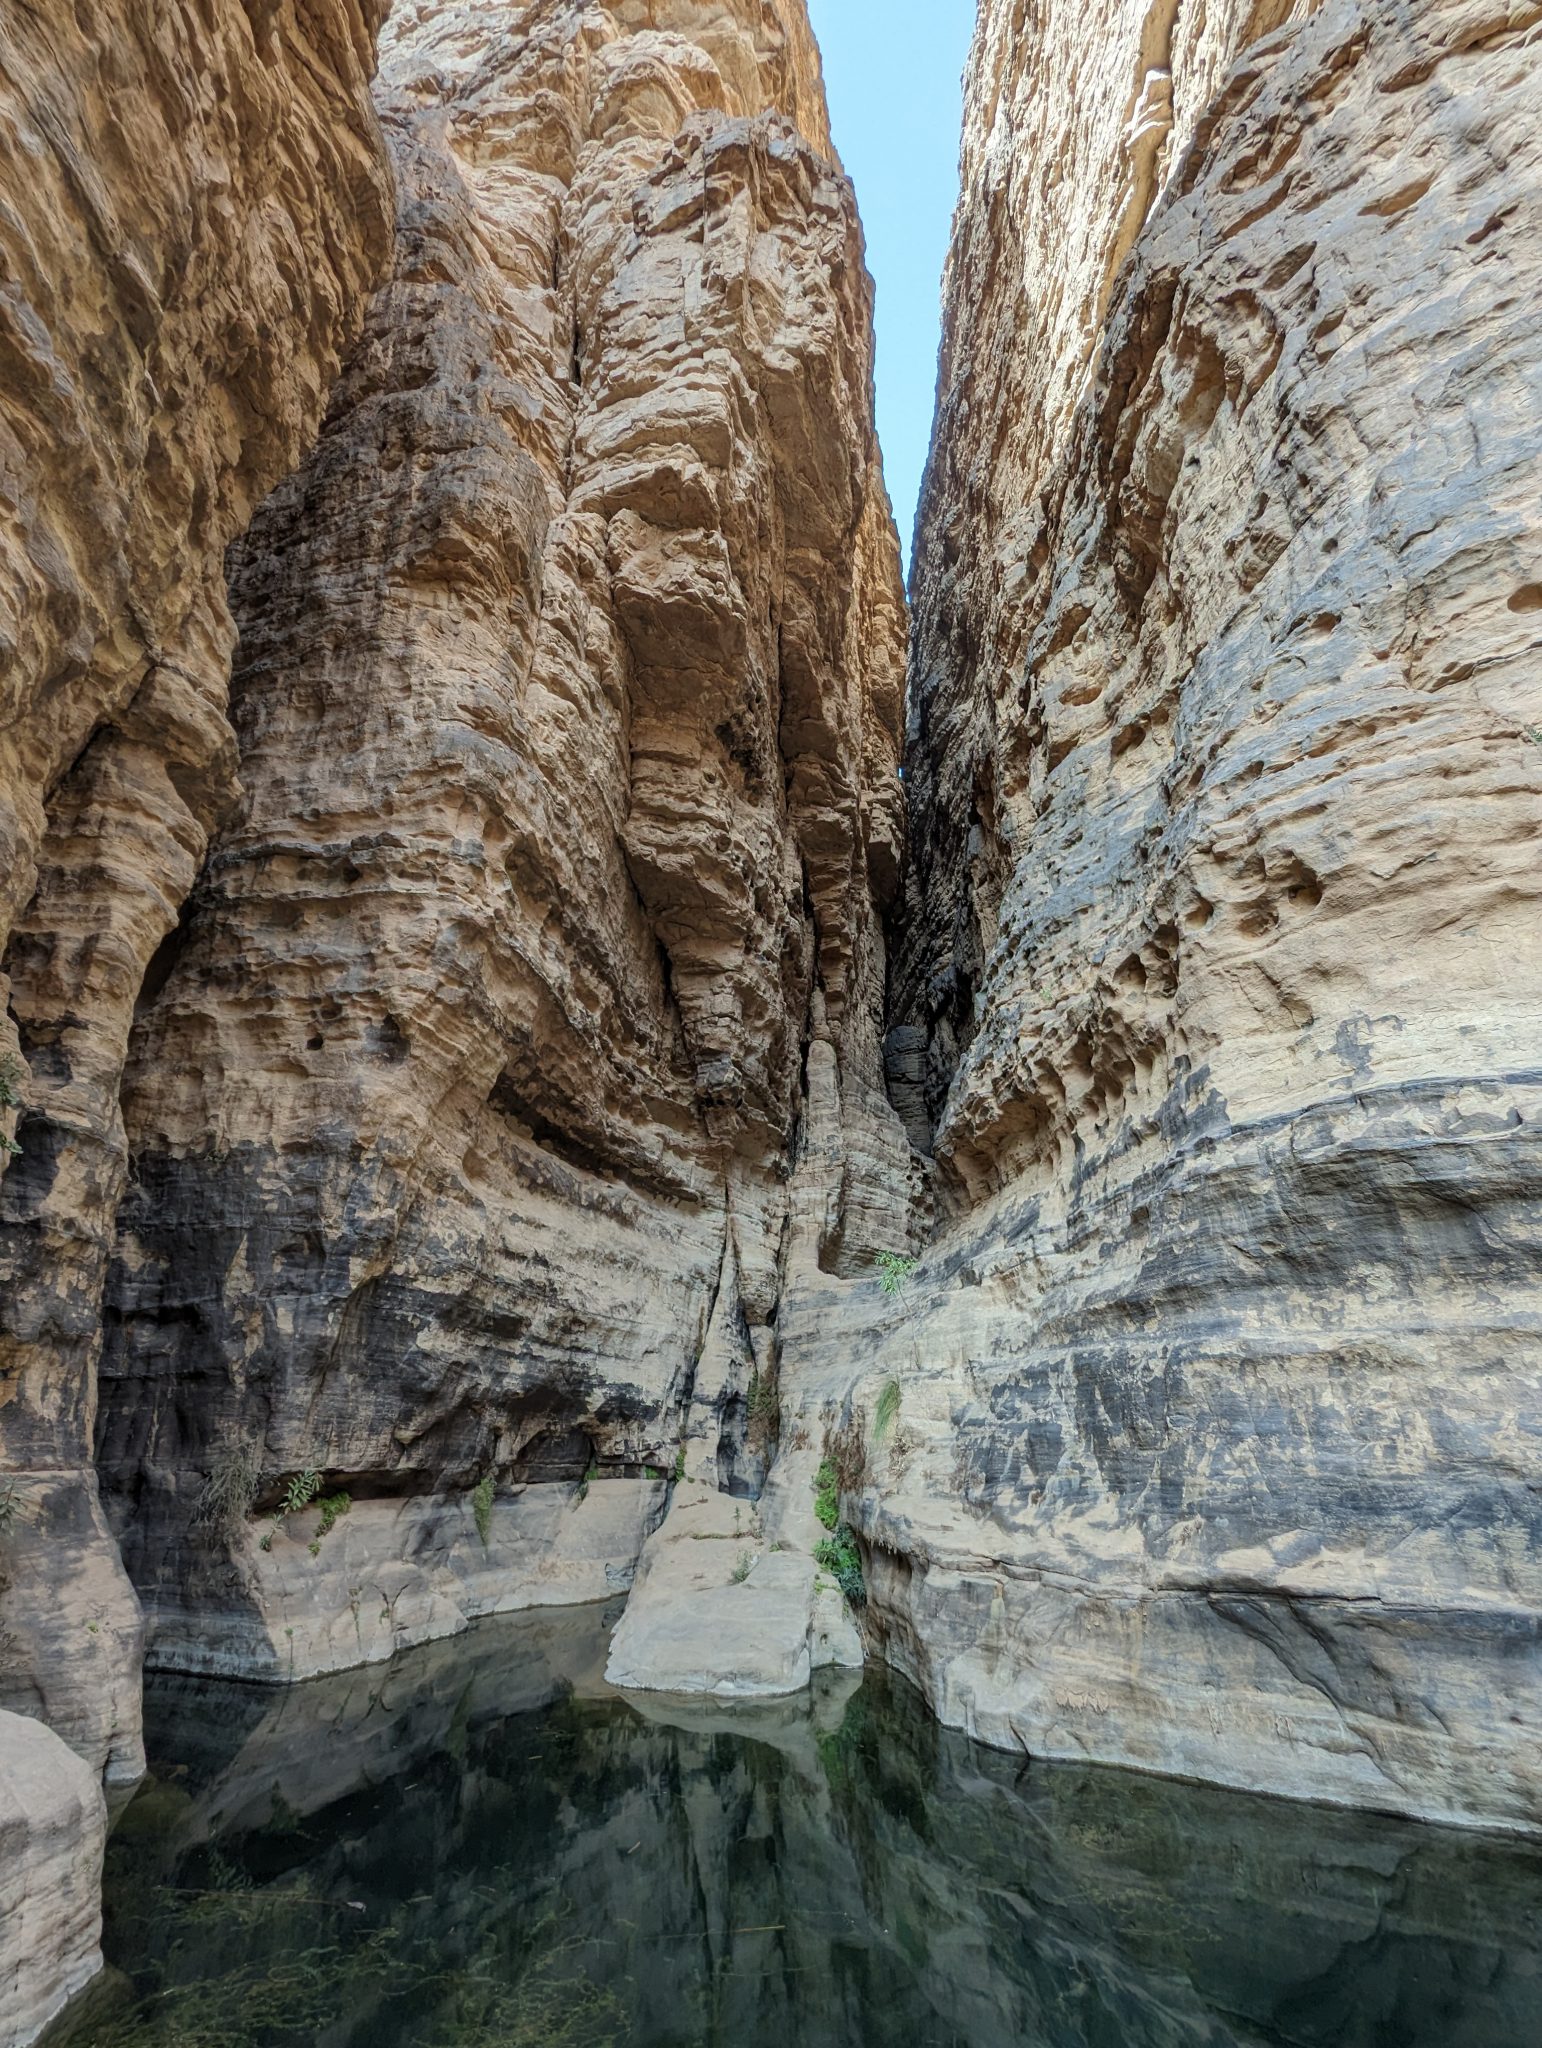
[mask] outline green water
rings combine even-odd
[[[1025,1765],[937,1728],[907,1689],[879,1674],[826,1687],[808,1704],[745,1717],[702,1707],[642,1710],[603,1693],[604,1618],[593,1610],[492,1624],[379,1669],[277,1693],[190,1681],[156,1683],[147,1704],[154,1773],[121,1818],[108,1851],[105,1940],[110,1977],[49,2041],[79,2048],[583,2048],[998,2048],[1215,2048],[1266,2043],[1341,2048],[1533,2048],[1542,2041],[1542,1852],[1501,1841],[1089,1769]]]

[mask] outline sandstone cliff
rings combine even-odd
[[[123,1102],[134,1163],[108,1295],[100,1462],[159,1663],[286,1675],[377,1657],[489,1608],[595,1596],[627,1581],[676,1470],[742,1495],[757,1489],[776,1436],[776,1312],[795,1197],[826,1269],[847,1271],[887,1230],[908,1149],[882,1089],[883,909],[899,877],[904,603],[872,426],[870,295],[852,192],[831,156],[817,58],[802,4],[416,4],[387,26],[376,93],[398,179],[396,251],[310,459],[268,501],[230,559],[239,644],[231,701],[243,793],[141,995]],[[301,1484],[349,1511],[274,1515]],[[828,1077],[828,1119],[808,1109]]]
[[[1322,5],[1148,5],[1023,7],[985,4],[970,68],[939,415],[919,537],[907,778],[913,834],[889,1058],[911,1130],[932,1147],[947,1227],[899,1313],[879,1314],[864,1402],[896,1375],[904,1418],[862,1500],[880,1634],[950,1719],[1039,1753],[1100,1757],[1370,1804],[1542,1825],[1537,1227],[1542,1181],[1539,571],[1541,412],[1528,227],[1542,196],[1542,8],[1515,0],[1324,0]]]
[[[84,1756],[125,1778],[139,1771],[138,1611],[102,1519],[91,1462],[103,1282],[127,1161],[118,1087],[146,968],[173,927],[216,823],[235,798],[236,746],[225,714],[232,636],[222,565],[223,551],[308,443],[387,247],[387,170],[367,92],[381,0],[152,5],[145,0],[6,8],[0,64],[0,656],[0,1132],[18,1148],[0,1162],[0,1476],[15,1507],[4,1536],[0,1703],[47,1717]]]

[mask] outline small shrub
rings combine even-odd
[[[351,1507],[351,1496],[344,1490],[319,1499],[320,1520],[317,1533],[318,1539],[326,1536],[338,1520],[347,1514]]]
[[[270,1527],[259,1540],[259,1549],[265,1553],[271,1552],[274,1538],[274,1532]]]
[[[873,1439],[874,1445],[881,1444],[895,1422],[900,1409],[901,1391],[898,1381],[890,1378],[881,1390],[875,1409]]]
[[[731,1575],[733,1584],[741,1584],[749,1577],[755,1561],[751,1552],[745,1552],[740,1555]]]
[[[877,1257],[881,1288],[885,1295],[896,1295],[902,1292],[916,1270],[917,1262],[915,1258],[892,1252],[880,1252]]]
[[[1533,726],[1525,729],[1524,738],[1533,745],[1542,746],[1542,726]]]
[[[598,1463],[596,1457],[591,1453],[591,1459],[578,1488],[577,1499],[580,1503],[585,1500],[591,1485],[598,1475]]]
[[[831,1458],[827,1457],[819,1467],[814,1483],[816,1516],[823,1527],[832,1532],[836,1529],[840,1518],[839,1486],[835,1464]]]
[[[8,1482],[0,1486],[0,1536],[7,1534],[13,1527],[19,1515],[21,1506],[21,1497],[15,1485]]]
[[[842,1523],[833,1536],[819,1543],[814,1552],[816,1564],[830,1573],[848,1602],[854,1606],[861,1606],[866,1600],[865,1584],[859,1548],[850,1529]]]
[[[321,1542],[319,1536],[310,1541],[307,1547],[310,1555],[313,1559],[319,1556],[321,1546]]]
[[[476,1530],[484,1551],[488,1548],[490,1540],[492,1510],[494,1501],[495,1489],[493,1474],[488,1472],[471,1491],[471,1501]]]
[[[248,1445],[237,1445],[227,1449],[216,1461],[198,1496],[193,1517],[195,1524],[229,1536],[237,1534],[249,1515],[260,1486],[261,1477],[260,1462],[256,1450]]]
[[[278,1508],[278,1517],[284,1518],[303,1511],[319,1494],[322,1481],[320,1471],[307,1467],[291,1479]]]
[[[682,1437],[679,1443],[673,1471],[673,1477],[676,1482],[683,1480],[685,1475],[686,1455],[686,1448],[685,1441]]]

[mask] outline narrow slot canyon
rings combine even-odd
[[[930,448],[907,557],[874,423],[888,284],[873,280],[819,5],[791,0],[0,0],[0,2048],[754,2044],[1510,2048],[1542,2026],[1542,1464],[1542,500],[1542,352],[1531,311],[1542,170],[1542,3],[1518,0],[979,0],[972,17]]]

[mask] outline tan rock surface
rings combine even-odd
[[[35,2040],[51,2019],[102,1967],[100,1885],[106,1829],[106,1804],[94,1770],[37,1720],[0,1711],[0,2039],[19,2048]]]
[[[24,1475],[28,1509],[9,1548],[0,1701],[46,1714],[83,1753],[121,1777],[138,1772],[138,1609],[105,1528],[90,1467],[102,1282],[127,1164],[118,1089],[136,999],[197,871],[212,827],[234,798],[235,749],[225,711],[232,634],[221,563],[226,546],[307,444],[386,247],[386,168],[367,94],[379,0],[199,5],[103,0],[7,9],[0,68],[0,778],[0,1059],[13,1059],[20,1155],[0,1163],[0,1468]]]
[[[309,462],[274,494],[232,556],[241,805],[219,837],[136,1029],[124,1105],[135,1161],[110,1296],[101,1453],[130,1568],[149,1608],[153,1658],[198,1664],[200,1615],[228,1665],[242,1639],[261,1670],[293,1626],[323,1664],[350,1630],[343,1587],[396,1585],[425,1628],[475,1612],[442,1585],[439,1536],[489,1478],[497,1498],[653,1485],[678,1465],[740,1494],[758,1487],[775,1437],[776,1317],[793,1185],[806,1203],[814,1259],[834,1271],[861,1263],[908,1172],[907,1144],[882,1090],[883,906],[900,871],[903,596],[871,422],[870,295],[852,192],[830,154],[816,57],[802,4],[420,4],[392,16],[376,91],[400,183],[396,256]],[[355,1505],[319,1553],[316,1602],[298,1623],[249,1533],[208,1513],[210,1483],[240,1468],[251,1528],[307,1468]]]
[[[894,1373],[914,1443],[902,1471],[881,1458],[863,1503],[878,1628],[949,1719],[1030,1748],[1470,1819],[1542,1826],[1539,1307],[1542,748],[1539,375],[1530,220],[1542,198],[1542,8],[1493,0],[1327,0],[1243,49],[1259,10],[1208,7],[1208,51],[1166,50],[1178,124],[1158,150],[1143,226],[1121,210],[1158,9],[1116,8],[1096,39],[1079,5],[1040,9],[1041,32],[1012,34],[1017,9],[986,6],[971,72],[941,419],[922,524],[909,785],[916,849],[899,981],[911,1127],[929,1091],[946,1230],[915,1284],[914,1328],[873,1294],[859,1400]],[[1100,314],[1108,261],[1131,250]]]

